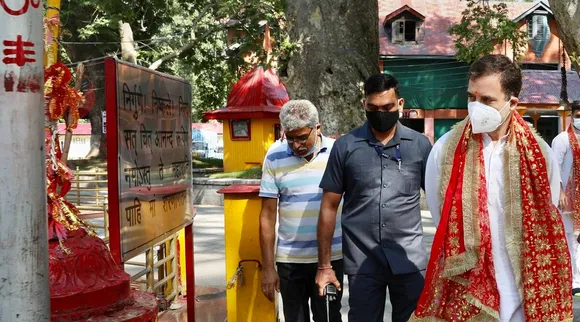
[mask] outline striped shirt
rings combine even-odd
[[[294,155],[288,145],[287,141],[273,146],[269,149],[264,160],[261,184],[259,196],[267,198],[278,198],[278,212],[279,222],[276,258],[276,262],[291,263],[318,263],[317,240],[317,225],[322,197],[322,190],[319,185],[325,170],[331,150],[335,140],[322,136],[321,148],[315,157],[310,161]],[[340,208],[336,218],[336,223],[331,250],[331,260],[337,260],[342,258],[342,237]]]

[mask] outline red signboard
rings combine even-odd
[[[106,127],[109,182],[109,204],[111,253],[117,261],[123,262],[141,253],[148,248],[191,223],[193,218],[192,197],[191,152],[191,85],[181,79],[111,58],[105,60],[105,87],[107,123]]]

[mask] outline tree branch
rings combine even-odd
[[[183,55],[187,52],[192,49],[201,41],[205,39],[212,34],[217,31],[223,28],[222,26],[217,26],[217,27],[210,29],[199,38],[193,39],[192,42],[184,46],[170,54],[159,59],[150,65],[149,69],[155,70],[162,64],[173,59]]]

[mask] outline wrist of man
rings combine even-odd
[[[319,269],[322,268],[330,267],[331,269],[332,265],[330,260],[327,261],[319,261],[318,263],[318,267]]]
[[[264,264],[264,270],[268,271],[269,270],[276,270],[275,263],[271,263],[273,264]]]

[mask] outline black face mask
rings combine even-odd
[[[393,128],[399,119],[399,110],[391,112],[377,111],[366,111],[366,116],[369,123],[372,128],[379,132],[386,132]]]

